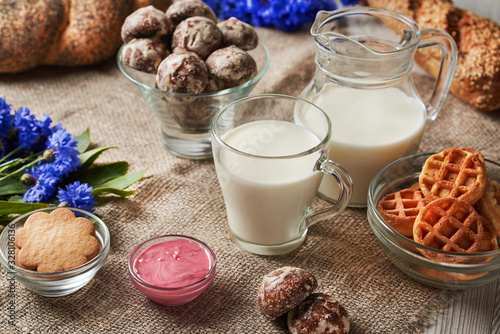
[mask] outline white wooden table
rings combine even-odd
[[[500,333],[500,280],[482,287],[466,290],[464,294],[460,297],[441,314],[437,315],[435,324],[423,333],[428,334],[496,334]],[[467,9],[500,22],[500,0],[453,0],[456,6]]]
[[[441,314],[437,315],[435,324],[422,333],[429,334],[496,334],[500,333],[500,280],[496,281],[484,286],[468,290],[446,309]]]

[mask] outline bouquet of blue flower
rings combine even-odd
[[[49,116],[45,114],[38,120],[27,107],[21,107],[14,111],[4,98],[0,98],[0,216],[25,213],[35,209],[51,206],[67,206],[93,212],[95,203],[94,196],[112,193],[124,197],[135,192],[123,190],[141,179],[145,170],[127,174],[129,164],[123,161],[98,165],[94,163],[98,156],[111,147],[90,148],[90,134],[88,130],[76,137],[67,132],[60,123],[53,125]]]
[[[305,24],[312,23],[316,17],[316,13],[321,10],[334,10],[344,6],[350,6],[358,4],[361,0],[248,0],[244,1],[238,0],[203,0],[207,5],[211,7],[220,19],[226,19],[231,17],[235,17],[254,26],[267,27],[274,27],[286,31],[296,31],[301,29]]]

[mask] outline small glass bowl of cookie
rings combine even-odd
[[[500,253],[498,236],[500,238],[500,164],[484,158],[482,153],[476,149],[468,147],[453,147],[434,153],[418,154],[402,158],[388,165],[375,176],[369,187],[367,215],[371,229],[379,240],[386,256],[404,273],[415,280],[430,286],[447,289],[464,289],[483,285],[494,281],[500,277]]]
[[[0,263],[11,279],[22,284],[25,288],[45,297],[58,297],[70,294],[80,289],[89,283],[106,261],[110,250],[110,236],[108,228],[98,216],[81,209],[50,207],[29,212],[16,218],[4,228],[0,236]]]
[[[151,6],[140,8],[128,16],[122,25],[121,36],[123,44],[117,55],[117,63],[121,72],[134,86],[149,108],[157,117],[160,124],[163,143],[171,153],[182,158],[203,159],[212,157],[210,134],[210,128],[213,117],[220,107],[248,95],[264,75],[270,65],[270,55],[254,27],[234,17],[220,21],[210,7],[200,1],[179,1],[172,4],[166,12]]]

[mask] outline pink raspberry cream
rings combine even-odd
[[[186,286],[197,282],[206,276],[210,269],[211,264],[206,251],[196,243],[183,239],[171,240],[156,243],[143,250],[136,259],[134,264],[134,268],[136,275],[149,284],[160,287],[169,288],[177,288]]]
[[[137,289],[143,293],[150,299],[158,303],[171,306],[180,305],[195,299],[209,286],[215,277],[216,261],[214,252],[204,243],[194,238],[180,235],[165,235],[147,240],[136,247],[129,256],[129,272],[132,282]]]

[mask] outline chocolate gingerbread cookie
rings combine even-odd
[[[161,62],[158,68],[156,79],[156,84],[158,89],[177,93],[194,94],[198,94],[203,92],[207,83],[208,78],[208,74],[206,66],[204,62],[196,53],[190,52],[182,52],[178,53],[172,53]]]
[[[258,291],[258,305],[261,312],[270,319],[274,319],[283,314],[284,314],[297,305],[314,291],[317,286],[317,282],[314,276],[310,273],[300,268],[292,267],[283,267],[266,274]]]
[[[146,6],[135,11],[126,18],[121,29],[121,38],[125,44],[134,38],[140,38],[156,36],[163,36],[171,34],[174,28],[173,24],[167,17],[164,12],[152,6]]]
[[[253,78],[257,73],[257,65],[254,59],[245,51],[233,45],[228,47],[216,50],[207,58],[206,63],[207,68],[210,74],[214,77],[217,82],[218,89],[225,89],[237,86]]]
[[[210,7],[201,1],[197,0],[186,0],[184,1],[178,1],[173,3],[166,11],[166,15],[172,22],[176,26],[181,22],[190,17],[199,16],[203,16],[213,21],[213,22],[217,22],[217,18],[216,15]]]
[[[217,25],[221,31],[222,35],[222,45],[227,46],[234,45],[243,50],[251,50],[257,47],[258,41],[258,36],[256,30],[250,25],[234,17],[232,17],[224,21],[219,22]]]
[[[310,295],[295,308],[288,313],[287,325],[291,334],[321,334],[325,333],[336,334],[348,334],[350,327],[350,321],[348,313],[342,305],[334,297],[321,293],[316,293]]]
[[[154,38],[134,38],[124,46],[120,55],[120,59],[124,64],[137,70],[149,73],[156,73],[158,67],[162,60],[166,58],[170,53],[167,45],[158,39]]]
[[[199,55],[202,59],[206,59],[211,53],[219,48],[221,42],[222,36],[221,32],[214,21],[202,16],[198,16],[194,17],[190,17],[183,21],[176,27],[172,37],[172,50],[175,52],[190,51]]]

